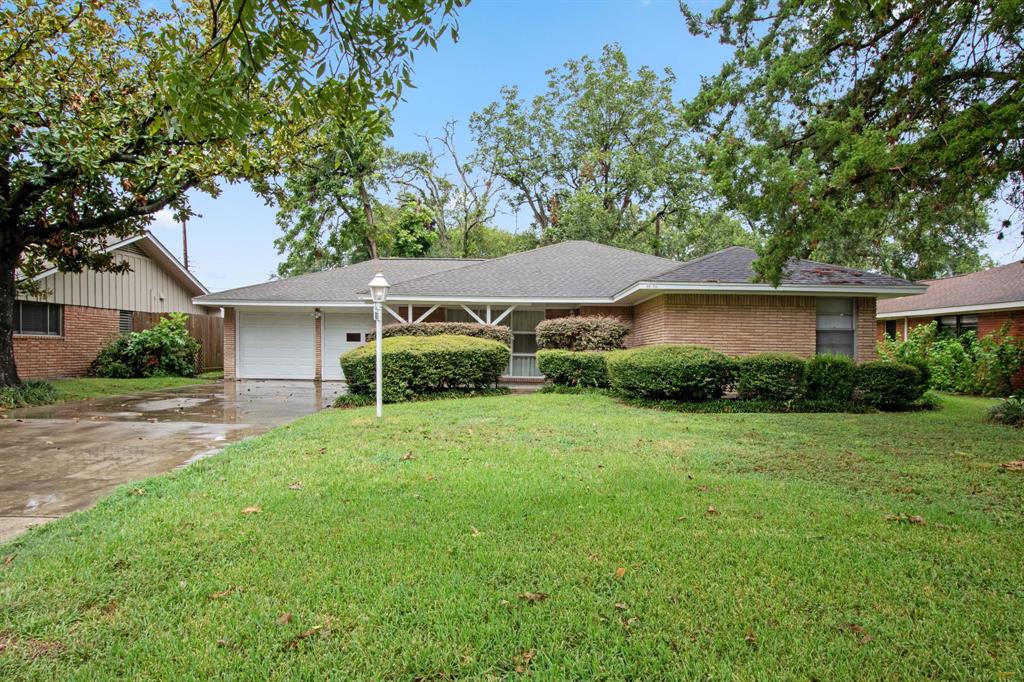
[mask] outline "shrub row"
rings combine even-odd
[[[384,338],[382,342],[383,400],[387,402],[398,402],[437,392],[464,389],[479,389],[496,385],[508,364],[510,352],[507,346],[495,340],[455,335],[441,335],[420,338],[405,336]],[[358,395],[374,395],[376,383],[375,364],[375,343],[367,343],[342,355],[340,360],[350,393]]]
[[[805,360],[792,354],[768,353],[736,359],[702,346],[662,345],[605,353],[547,350],[538,352],[538,368],[556,385],[571,387],[610,387],[621,396],[637,401],[707,402],[719,400],[731,386],[748,405],[768,404],[777,405],[771,411],[783,411],[782,406],[797,401],[810,407],[848,406],[855,402],[882,409],[905,409],[921,399],[928,385],[928,371],[909,363],[878,361],[857,366],[846,356],[821,355]]]
[[[608,351],[622,348],[624,339],[630,332],[630,326],[616,318],[608,316],[578,316],[549,319],[541,322],[536,327],[537,346],[542,349],[557,349],[573,351]]]
[[[465,336],[492,340],[508,346],[512,345],[512,332],[508,326],[455,322],[431,322],[429,323],[407,323],[387,325],[382,327],[382,338],[403,337],[417,337],[449,335]],[[376,334],[370,333],[367,338],[372,341]]]

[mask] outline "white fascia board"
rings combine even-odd
[[[867,296],[902,296],[923,293],[927,290],[927,286],[876,287],[860,285],[781,285],[777,287],[763,283],[685,283],[639,282],[618,293],[613,299],[617,301],[639,292],[710,293],[808,294],[846,296],[854,295]]]
[[[494,304],[509,305],[513,304],[532,305],[550,304],[563,306],[570,305],[609,305],[614,303],[612,298],[540,298],[518,297],[466,297],[436,296],[394,297],[388,296],[388,302],[407,304],[440,304],[463,305]],[[365,300],[369,302],[368,296]]]
[[[248,308],[252,307],[263,308],[291,307],[328,309],[335,308],[351,308],[364,309],[369,307],[371,303],[357,302],[341,302],[295,301],[266,300],[262,301],[225,299],[209,300],[199,297],[191,299],[193,303],[197,305],[215,307]]]
[[[891,319],[909,317],[920,317],[950,315],[965,313],[985,312],[1020,309],[1024,309],[1024,300],[990,304],[973,305],[939,308],[924,309],[879,313],[875,316],[879,319]]]

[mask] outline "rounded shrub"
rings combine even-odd
[[[469,389],[495,386],[508,365],[510,354],[508,346],[494,340],[454,335],[422,337],[401,336],[382,339],[383,399],[387,402],[401,402],[414,396],[456,389]],[[342,355],[340,360],[350,392],[359,395],[373,395],[375,391],[375,343],[367,343]]]
[[[552,384],[561,386],[605,388],[609,385],[605,351],[583,351],[579,352],[556,349],[546,349],[536,352],[538,368]]]
[[[927,389],[927,379],[918,367],[907,363],[887,361],[875,361],[862,364],[857,369],[857,388],[861,395],[861,400],[866,404],[883,409],[905,409],[921,397]]]
[[[167,315],[151,328],[118,338],[102,349],[91,364],[90,373],[96,376],[111,378],[124,378],[158,376],[194,376],[199,372],[202,347],[199,341],[189,335],[187,326],[188,318],[187,314],[174,312]]]
[[[689,345],[654,345],[611,353],[606,357],[611,387],[626,397],[691,401],[702,401],[719,399],[733,380],[734,362],[723,354],[706,347]]]
[[[454,335],[488,339],[512,346],[512,332],[508,326],[455,322],[430,322],[428,323],[405,323],[382,326],[382,338],[386,338],[406,336],[425,336]],[[376,335],[372,333],[367,336],[367,340],[373,340]]]
[[[851,401],[856,382],[856,366],[850,357],[843,355],[824,354],[814,356],[806,361],[804,371],[804,396],[807,400],[837,403],[847,403]]]
[[[800,397],[805,364],[805,360],[795,355],[782,353],[764,353],[742,358],[736,362],[736,371],[735,386],[740,398],[746,400],[789,401]]]
[[[622,348],[625,337],[630,333],[630,326],[616,318],[608,316],[578,316],[548,319],[539,323],[536,328],[537,347],[544,349],[558,349],[574,351],[608,351]]]

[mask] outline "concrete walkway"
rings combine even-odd
[[[246,381],[222,382],[11,411],[0,423],[0,543],[9,540],[33,526],[87,507],[119,485],[170,470],[221,450],[225,445],[327,407],[345,386],[339,382]]]

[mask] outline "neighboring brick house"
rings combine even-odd
[[[343,379],[338,356],[364,342],[373,325],[367,285],[376,272],[382,272],[391,285],[385,314],[396,321],[462,321],[509,325],[514,335],[508,378],[537,378],[535,327],[542,319],[577,314],[611,314],[633,325],[626,344],[689,343],[706,345],[735,356],[777,350],[808,356],[821,352],[845,353],[862,362],[875,358],[875,301],[880,298],[923,292],[924,286],[893,277],[804,260],[791,260],[778,287],[753,281],[754,251],[735,246],[686,263],[588,242],[570,241],[490,260],[426,259],[383,259],[197,297],[195,302],[225,308],[225,375],[230,378]]]
[[[153,235],[148,233],[111,243],[107,248],[117,259],[129,262],[132,269],[125,273],[96,272],[66,273],[53,268],[40,273],[35,279],[44,293],[39,296],[19,295],[15,304],[14,355],[21,379],[83,376],[101,348],[121,334],[152,326],[162,313],[181,312],[190,314],[190,326],[217,332],[205,342],[217,344],[216,356],[220,358],[221,344],[219,310],[193,303],[192,298],[209,292]]]
[[[923,294],[888,299],[878,303],[876,337],[880,340],[886,335],[904,341],[912,328],[935,321],[941,333],[957,335],[973,330],[981,337],[1004,328],[1016,338],[1024,339],[1024,262],[1017,262],[966,275],[927,281],[928,289]],[[1015,385],[1024,385],[1024,369],[1015,380]]]

